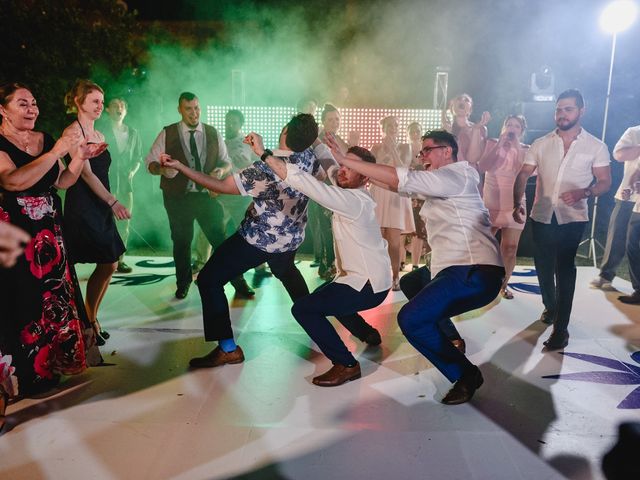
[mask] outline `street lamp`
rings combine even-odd
[[[615,0],[608,4],[601,13],[600,18],[600,27],[606,32],[612,34],[612,43],[608,81],[604,112],[602,134],[601,139],[604,143],[606,133],[608,117],[608,113],[611,90],[613,68],[615,56],[617,35],[631,26],[636,18],[638,10],[636,3],[631,0]],[[595,238],[595,230],[598,205],[598,197],[594,199],[593,215],[590,235],[589,239],[584,241],[589,243],[589,256],[593,255],[593,265],[597,268],[596,243],[602,248]]]

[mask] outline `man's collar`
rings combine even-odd
[[[179,123],[180,127],[183,132],[188,132],[192,130],[199,131],[197,132],[202,132],[203,130],[203,126],[202,122],[199,122],[197,126],[195,128],[191,127],[188,126],[185,122],[181,120]]]

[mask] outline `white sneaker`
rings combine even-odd
[[[590,282],[591,289],[592,288],[593,288],[605,290],[613,290],[612,282],[600,276],[598,276]]]

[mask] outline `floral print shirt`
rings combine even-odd
[[[278,178],[267,164],[261,161],[256,161],[250,166],[235,174],[234,179],[241,194],[245,196],[251,196],[254,200],[248,209],[244,219],[239,228],[238,233],[250,244],[268,253],[279,253],[292,251],[298,248],[304,239],[304,232],[307,220],[307,209],[308,197],[293,189]],[[299,152],[295,152],[289,157],[288,161],[304,171],[316,176],[322,176],[322,171],[312,148]]]

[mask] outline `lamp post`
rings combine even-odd
[[[633,0],[615,0],[608,4],[601,13],[600,18],[600,27],[606,32],[612,34],[612,43],[608,81],[603,120],[603,125],[601,139],[604,143],[607,128],[608,114],[611,90],[613,69],[615,57],[617,34],[629,28],[634,22],[637,15],[637,6]],[[598,206],[598,198],[596,197],[594,201],[592,221],[590,235],[589,239],[584,241],[589,243],[589,251],[588,256],[593,256],[593,265],[597,268],[596,243],[602,248],[595,238],[595,230]]]

